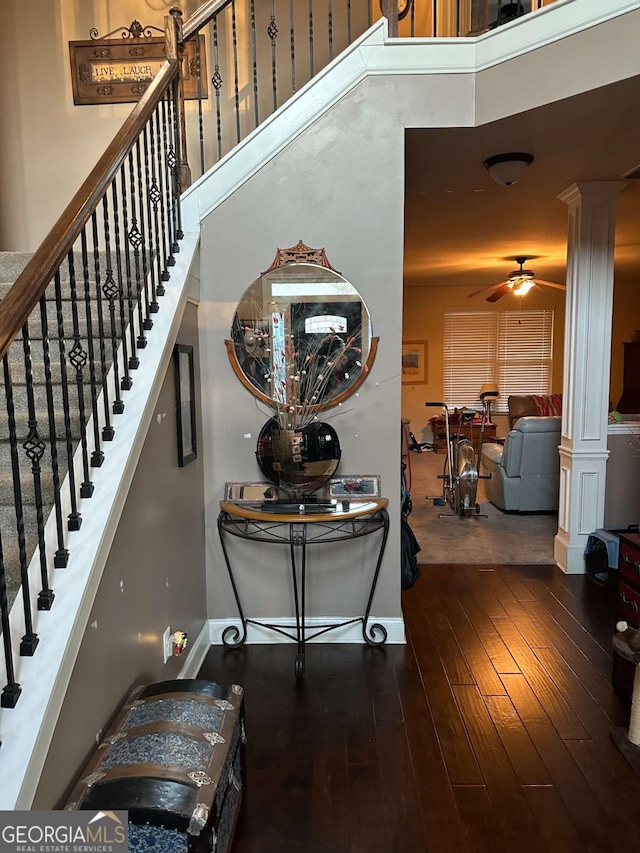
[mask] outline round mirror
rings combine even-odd
[[[245,386],[260,399],[281,413],[289,412],[289,420],[280,418],[281,426],[297,428],[311,422],[317,410],[337,404],[356,390],[365,378],[375,355],[377,339],[372,337],[370,316],[356,289],[334,269],[314,263],[287,263],[269,270],[251,285],[238,304],[227,348],[233,368]]]

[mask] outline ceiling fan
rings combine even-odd
[[[513,258],[519,265],[518,269],[511,272],[505,281],[470,293],[469,298],[488,292],[491,292],[486,301],[494,303],[509,293],[513,293],[519,296],[524,296],[532,287],[539,286],[548,287],[561,290],[566,290],[566,286],[534,277],[534,272],[529,269],[525,269],[524,265],[529,258],[522,256]]]

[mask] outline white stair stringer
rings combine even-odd
[[[17,650],[25,630],[21,596],[11,610],[11,633],[16,681],[22,686],[22,693],[14,709],[0,709],[0,779],[0,810],[29,809],[32,802],[100,581],[169,363],[188,297],[189,271],[199,244],[198,225],[183,217],[184,236],[158,313],[154,315],[154,325],[136,373],[134,386],[127,392],[125,413],[118,420],[114,440],[108,444],[108,457],[102,467],[92,469],[93,496],[79,503],[83,518],[81,529],[71,534],[69,562],[66,568],[53,570],[50,584],[57,596],[51,611],[38,611],[32,601],[34,628],[40,642],[33,657],[20,657]],[[39,556],[37,548],[29,565],[29,576],[34,578],[33,589],[39,589]],[[52,513],[47,523],[45,541],[55,543],[55,519]],[[61,490],[64,513],[69,511],[69,491],[67,479]],[[0,683],[5,683],[4,657],[0,656]],[[74,459],[74,467],[81,472],[80,448]]]

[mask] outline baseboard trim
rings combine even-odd
[[[181,679],[186,679],[197,678],[208,651],[211,644],[210,637],[210,627],[208,621],[205,620],[197,638],[191,646],[191,649],[178,676]]]
[[[361,624],[353,622],[327,632],[308,642],[317,643],[364,643]],[[277,632],[255,624],[248,624],[246,645],[261,644],[291,643],[293,640]],[[370,617],[369,625],[374,623],[382,625],[387,631],[387,644],[406,644],[406,639],[403,618]],[[222,645],[222,633],[228,626],[235,626],[240,633],[242,626],[240,619],[210,619],[209,624],[209,641],[211,645]],[[272,617],[256,617],[258,621],[276,623],[286,630],[295,631],[295,619],[291,617],[276,618]],[[317,627],[324,624],[340,623],[340,617],[310,617],[305,620],[310,633]]]

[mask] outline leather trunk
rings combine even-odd
[[[244,720],[243,689],[237,685],[229,687],[198,679],[186,679],[161,682],[136,688],[131,694],[75,786],[66,808],[85,810],[129,810],[129,850],[191,851],[229,852],[244,788]]]

